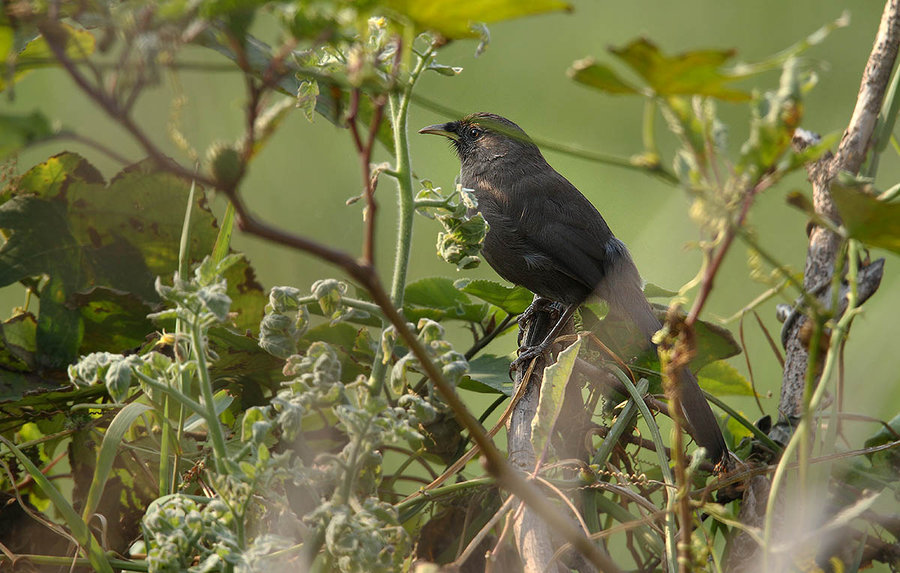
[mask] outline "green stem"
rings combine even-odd
[[[868,163],[863,166],[860,175],[874,179],[878,166],[880,155],[886,148],[892,134],[900,106],[900,95],[897,94],[900,87],[900,71],[895,70],[887,91],[872,139],[874,145]]]
[[[160,463],[158,471],[158,484],[160,496],[174,492],[174,477],[178,462],[177,458],[170,461],[170,432],[163,432],[161,437],[160,454]],[[188,196],[179,247],[178,272],[180,278],[184,280],[189,272],[191,229],[190,222],[192,215],[195,193],[195,185],[192,181]],[[173,419],[178,419],[178,444],[181,440],[184,415],[184,409],[179,405],[172,404],[169,394],[164,394],[162,398],[163,402],[163,409],[162,416],[165,420],[165,426]],[[182,321],[179,317],[176,321],[176,346],[180,332],[184,331]]]
[[[205,409],[204,417],[207,422],[209,434],[213,448],[216,471],[221,474],[225,473],[225,464],[227,457],[224,437],[215,407],[212,389],[212,385],[206,360],[205,346],[202,339],[202,332],[198,317],[193,322],[191,330],[191,338],[194,357],[197,363],[197,372],[200,384],[202,404]]]
[[[389,98],[396,164],[392,172],[397,184],[399,213],[395,259],[390,294],[390,299],[394,306],[402,312],[404,294],[407,278],[412,239],[413,226],[415,210],[415,200],[408,137],[408,117],[409,105],[413,88],[431,56],[430,49],[425,55],[419,58],[400,96],[392,93]],[[370,388],[373,393],[379,393],[386,377],[387,365],[383,359],[380,344],[374,360],[370,382]]]
[[[649,153],[658,158],[659,154],[655,139],[655,121],[657,106],[656,98],[651,97],[646,99],[644,109],[642,131],[642,136],[645,153]]]
[[[67,569],[71,567],[91,567],[91,561],[86,558],[75,558],[63,556],[59,556],[28,554],[17,554],[16,557],[24,562],[49,565],[56,565]],[[130,561],[121,559],[107,558],[109,565],[118,570],[135,571],[149,571],[149,565],[147,561]]]
[[[662,439],[660,431],[642,396],[628,377],[620,370],[616,368],[609,369],[625,386],[631,398],[636,405],[649,428],[655,447],[663,478],[666,485],[665,489],[667,505],[665,533],[666,537],[665,541],[668,572],[675,573],[678,561],[678,552],[676,540],[677,526],[675,520],[675,510],[676,484],[665,451],[665,444]]]
[[[383,312],[380,307],[370,302],[349,297],[341,296],[341,304],[353,308],[365,311],[376,317],[383,317]],[[297,302],[299,305],[318,304],[318,299],[314,296],[310,295],[305,297],[299,298]]]

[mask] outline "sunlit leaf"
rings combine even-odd
[[[489,23],[530,15],[554,11],[571,10],[571,5],[560,0],[431,0],[427,1],[415,0],[383,0],[382,5],[407,17],[422,28],[436,31],[449,38],[468,38],[479,37],[478,33],[473,31],[473,25],[480,23]]]
[[[662,96],[681,95],[704,95],[732,101],[749,100],[750,94],[730,87],[726,84],[747,76],[723,70],[723,65],[734,56],[734,50],[701,50],[686,52],[672,56],[665,55],[649,39],[639,38],[620,48],[610,48],[611,52],[647,82],[649,88],[655,93]]]
[[[638,94],[639,90],[621,78],[610,67],[598,63],[591,57],[574,62],[567,72],[569,77],[577,82],[610,94]]]
[[[722,360],[718,360],[704,366],[697,374],[698,381],[701,387],[708,392],[717,396],[729,395],[748,396],[753,396],[754,392],[748,380],[741,375],[733,366]]]
[[[858,187],[846,186],[838,181],[833,181],[831,185],[831,195],[842,219],[844,225],[851,236],[870,246],[887,249],[900,254],[900,203],[886,203],[878,200]]]

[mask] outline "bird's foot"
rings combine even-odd
[[[548,351],[551,344],[546,340],[537,345],[520,349],[520,352],[518,356],[510,365],[510,374],[519,369],[527,369],[531,362],[536,358],[545,355]]]
[[[554,304],[554,301],[550,299],[542,297],[539,297],[534,299],[534,300],[524,312],[518,317],[517,321],[520,328],[517,337],[517,344],[521,346],[526,326],[533,318],[537,313],[546,311],[550,306]]]

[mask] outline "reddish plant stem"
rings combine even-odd
[[[699,316],[712,290],[715,278],[734,239],[744,223],[755,198],[760,193],[769,187],[774,181],[765,175],[756,185],[746,191],[740,212],[735,220],[729,224],[722,241],[705,271],[700,291],[685,321],[687,327],[692,328]]]

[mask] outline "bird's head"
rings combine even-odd
[[[513,122],[498,115],[483,112],[469,115],[457,121],[433,125],[420,129],[418,133],[441,135],[448,138],[457,152],[464,167],[475,164],[487,164],[491,162],[507,160],[520,161],[524,159],[542,158],[539,150],[524,131]]]

